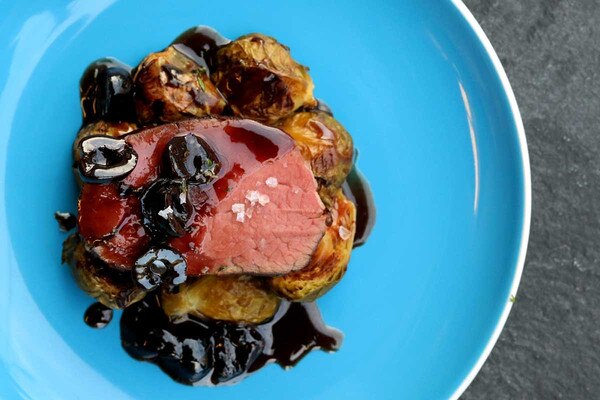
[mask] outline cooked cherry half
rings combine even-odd
[[[100,135],[98,136],[90,136],[82,140],[78,145],[79,159],[79,163],[78,167],[83,179],[87,181],[108,181],[121,178],[127,175],[135,168],[137,161],[137,155],[131,146],[126,143],[124,139],[118,139],[107,136]]]
[[[175,177],[201,183],[206,183],[214,179],[219,168],[219,163],[216,154],[205,141],[192,134],[173,138],[167,146],[166,157],[167,168],[170,174]]]
[[[186,233],[186,229],[193,213],[193,207],[189,198],[187,184],[182,181],[164,179],[160,179],[149,186],[141,198],[142,213],[144,218],[144,224],[158,237],[166,235],[178,237],[182,236]]]
[[[186,281],[186,265],[185,261],[181,255],[175,251],[169,248],[151,248],[135,262],[134,277],[137,283],[147,290],[153,290],[163,283],[175,286],[181,284]]]
[[[135,120],[135,114],[133,102],[133,83],[129,66],[111,58],[105,58],[96,61],[88,66],[80,81],[80,87],[81,105],[84,122],[87,123],[99,120],[118,122]]]

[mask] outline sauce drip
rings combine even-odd
[[[86,311],[84,315],[84,322],[89,326],[93,328],[103,328],[109,324],[112,319],[113,315],[113,310],[98,302],[91,305]]]
[[[316,303],[295,303],[283,302],[272,320],[260,325],[246,325],[207,320],[201,320],[190,317],[182,322],[172,323],[163,313],[156,295],[149,295],[146,299],[127,308],[124,312],[121,321],[121,338],[124,349],[134,358],[155,363],[176,381],[193,386],[215,386],[237,382],[271,362],[275,362],[284,367],[292,367],[312,350],[336,351],[340,347],[343,337],[341,332],[325,325],[318,310]]]
[[[268,363],[275,362],[283,367],[291,367],[296,365],[306,354],[315,349],[331,352],[339,349],[343,339],[343,334],[339,331],[326,325],[315,302],[305,303],[297,303],[283,302],[273,320],[264,326],[268,345],[251,367],[250,372],[256,371]]]
[[[376,220],[376,212],[374,200],[369,184],[359,170],[354,166],[348,176],[342,187],[343,191],[347,198],[355,204],[357,210],[356,229],[353,248],[360,246],[367,242]]]

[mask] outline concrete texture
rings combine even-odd
[[[514,89],[523,116],[530,152],[533,181],[533,214],[531,236],[527,260],[517,300],[500,340],[480,373],[462,399],[600,399],[600,0],[465,0],[498,52]]]

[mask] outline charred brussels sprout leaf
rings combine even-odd
[[[198,117],[221,114],[226,104],[225,99],[210,80],[206,65],[201,65],[195,60],[173,46],[169,46],[165,51],[151,54],[144,59],[136,69],[134,76],[134,98],[139,121],[143,123],[154,122],[168,122],[180,120],[187,117]]]
[[[80,288],[101,303],[108,307],[115,309],[122,309],[144,298],[146,294],[146,291],[137,286],[133,281],[129,273],[125,273],[112,269],[86,252],[85,247],[77,234],[75,234],[66,239],[63,245],[63,261],[69,264],[75,279]]]
[[[265,122],[272,122],[289,115],[299,108],[316,106],[316,101],[313,95],[314,85],[306,67],[297,63],[291,56],[289,49],[271,37],[259,34],[250,34],[239,38],[218,50],[216,60],[216,69],[212,76],[214,82],[227,99],[233,112],[237,115]]]

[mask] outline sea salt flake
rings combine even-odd
[[[269,196],[265,194],[261,194],[259,197],[258,201],[261,206],[264,206],[270,202]]]
[[[171,206],[166,207],[168,208],[162,210],[158,212],[158,215],[165,219],[168,219],[169,215],[173,213],[173,208],[172,210]]]
[[[244,223],[245,219],[245,213],[243,212],[238,212],[236,215],[236,221],[239,222]]]
[[[340,226],[338,230],[338,231],[340,238],[344,240],[345,241],[349,239],[350,239],[352,233],[351,230],[350,230],[343,226]]]
[[[209,271],[209,267],[208,266],[204,266],[201,271],[204,275],[205,274]]]
[[[234,203],[231,208],[232,212],[237,213],[244,213],[245,209],[245,205],[242,203]]]
[[[247,192],[245,198],[249,201],[250,201],[252,205],[259,201],[260,195],[259,191],[251,190]]]
[[[277,187],[278,186],[278,182],[277,178],[274,177],[270,177],[266,179],[265,183],[268,187],[273,188]]]
[[[251,218],[252,218],[253,210],[255,209],[251,208],[248,208],[245,213],[246,217]]]

